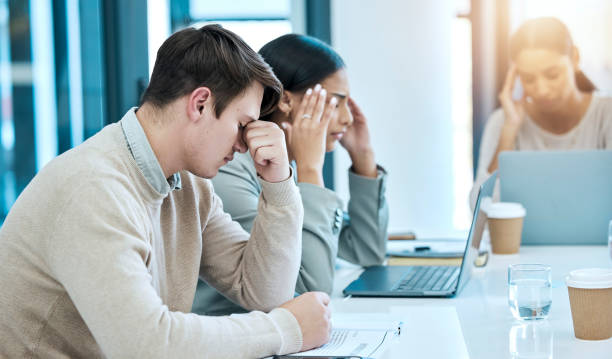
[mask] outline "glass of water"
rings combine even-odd
[[[508,267],[508,302],[513,315],[515,318],[523,320],[532,320],[543,319],[547,317],[552,303],[551,270],[551,266],[540,264],[515,264]]]

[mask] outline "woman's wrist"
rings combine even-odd
[[[378,176],[378,171],[373,150],[371,148],[367,148],[361,151],[349,152],[350,158],[351,156],[353,172],[361,176],[375,178]]]
[[[299,183],[308,183],[319,186],[324,187],[324,183],[322,174],[322,170],[318,170],[314,168],[301,167],[297,163],[297,177]]]
[[[297,174],[298,182],[306,183],[310,183],[315,185],[324,186],[323,178],[322,173],[322,164],[314,164],[304,161],[300,159],[296,159],[296,170]]]
[[[504,150],[513,150],[515,146],[516,138],[517,138],[520,127],[512,124],[504,124],[500,138],[499,143],[499,149],[503,151]]]

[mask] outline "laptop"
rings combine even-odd
[[[462,264],[458,266],[375,266],[369,267],[354,281],[345,288],[343,293],[347,295],[367,297],[451,297],[458,294],[470,278],[474,261],[478,255],[478,250],[486,222],[486,215],[480,211],[480,205],[483,198],[492,196],[497,176],[496,171],[486,180],[480,188],[470,229],[463,254]]]
[[[545,245],[607,244],[608,228],[612,215],[612,151],[594,150],[590,151],[557,151],[553,152],[533,151],[503,152],[499,158],[500,188],[500,200],[521,203],[526,209],[522,237],[522,244]]]

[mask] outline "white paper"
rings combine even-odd
[[[308,351],[295,354],[301,356],[346,356],[353,355],[374,358],[378,355],[382,354],[391,338],[398,334],[398,330],[401,324],[398,320],[378,319],[366,320],[369,318],[380,318],[381,314],[368,313],[354,314],[343,314],[332,316],[332,331],[330,341],[322,347]]]
[[[387,246],[387,253],[399,254],[401,251],[413,252],[415,247],[422,247],[426,246],[429,247],[431,252],[444,253],[462,253],[465,251],[466,239],[433,239],[427,240],[406,240],[388,241]]]

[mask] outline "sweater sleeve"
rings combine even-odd
[[[337,253],[337,234],[333,233],[335,219],[342,206],[342,201],[333,191],[309,184],[299,183],[298,185],[301,195],[304,214],[303,225],[301,229],[302,241],[302,254],[301,263],[295,284],[295,290],[299,293],[315,290],[331,293],[333,281],[334,264]],[[256,217],[260,194],[262,189],[256,178],[256,174],[251,159],[246,155],[238,155],[236,159],[220,169],[219,173],[213,180],[215,190],[223,201],[224,209],[247,231],[251,231]]]
[[[365,178],[350,172],[349,177],[351,192],[351,200],[349,204],[349,214],[356,218],[351,222],[355,226],[351,231],[345,223],[343,232],[344,242],[339,244],[338,238],[343,225],[343,202],[337,194],[331,190],[307,183],[298,183],[304,209],[304,217],[302,231],[302,256],[295,290],[299,293],[310,291],[323,291],[331,294],[333,284],[335,259],[339,255],[361,265],[370,265],[382,262],[386,249],[386,236],[388,217],[388,209],[384,195],[385,190],[386,172],[379,167],[379,176],[375,179]],[[219,173],[213,180],[215,190],[223,201],[225,210],[247,231],[251,231],[257,212],[257,207],[261,188],[258,184],[251,160],[247,155],[239,155],[236,159],[220,169]]]
[[[338,238],[343,222],[343,202],[336,193],[328,189],[306,183],[298,183],[304,209],[304,217],[302,231],[302,256],[295,289],[299,293],[316,290],[332,293],[335,260],[339,252]],[[351,186],[351,201],[348,210],[357,213],[354,223],[365,222],[350,233],[356,234],[363,229],[363,235],[355,239],[349,238],[349,231],[344,231],[347,242],[344,246],[346,256],[363,265],[368,265],[385,257],[385,237],[388,214],[384,193],[385,173],[381,168],[378,179],[367,179],[351,173],[349,179]],[[252,162],[247,155],[239,155],[236,159],[220,169],[219,173],[213,180],[215,190],[223,200],[224,208],[246,231],[251,231],[255,220],[261,187],[257,181]],[[369,238],[373,231],[377,234]]]
[[[210,356],[229,358],[242,357],[260,357],[273,354],[297,351],[301,346],[301,335],[297,321],[289,312],[283,309],[276,309],[267,314],[259,312],[223,317],[208,317],[172,311],[162,301],[152,284],[152,278],[146,264],[152,252],[146,227],[141,225],[145,219],[139,211],[132,210],[126,199],[131,197],[129,191],[117,191],[102,183],[88,183],[81,184],[58,210],[58,219],[53,232],[49,235],[48,264],[54,276],[62,285],[106,357],[143,357],[156,358]],[[297,242],[294,237],[287,241]]]
[[[389,215],[389,210],[385,195],[387,174],[385,170],[379,166],[377,179],[360,176],[349,170],[349,181],[350,199],[348,205],[349,220],[342,229],[339,241],[339,257],[363,266],[369,266],[381,264],[384,260],[386,254],[387,234]]]
[[[343,206],[341,199],[333,191],[313,185],[304,183],[298,183],[304,211],[303,227],[301,228],[302,242],[302,257],[295,287],[296,292],[301,293],[315,290],[330,293],[332,289],[333,281],[334,264],[337,253],[337,234],[333,233],[335,218]],[[261,187],[256,179],[256,175],[251,158],[247,155],[240,155],[233,161],[220,169],[219,173],[213,180],[215,190],[223,200],[225,210],[247,231],[251,231],[255,220]]]
[[[295,280],[297,276],[301,255],[301,228],[303,220],[303,211],[300,195],[292,175],[287,180],[277,183],[270,183],[260,179],[262,190],[257,205],[257,214],[253,222],[250,236],[225,212],[218,196],[214,195],[209,218],[203,232],[202,255],[200,274],[205,281],[234,302],[249,310],[257,309],[267,311],[284,303],[292,298],[295,292]]]
[[[338,250],[338,233],[342,216],[343,202],[336,193],[326,188],[308,183],[297,183],[303,197],[304,213],[304,223],[302,231],[303,249],[301,265],[296,287],[298,293],[316,290],[331,293],[333,284],[335,262]]]
[[[482,185],[491,174],[489,173],[488,168],[492,161],[498,145],[504,120],[503,109],[497,109],[490,117],[486,124],[481,140],[479,154],[478,167],[476,173],[476,177],[472,188],[470,192],[470,206],[473,210],[475,206],[480,186]],[[499,184],[496,184],[495,197],[498,197],[499,189],[498,190]]]

